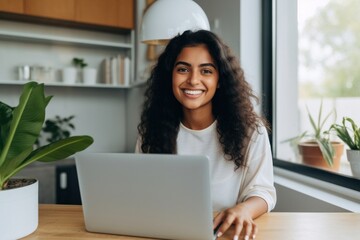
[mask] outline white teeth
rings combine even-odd
[[[204,91],[200,90],[184,90],[185,95],[186,94],[193,95],[197,95],[202,93]]]

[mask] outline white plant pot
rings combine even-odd
[[[77,69],[72,67],[67,67],[69,68],[64,68],[62,71],[62,82],[66,83],[67,84],[75,84],[77,81],[78,71]]]
[[[352,173],[355,178],[359,178],[360,180],[360,150],[350,150],[348,149],[346,153],[347,153],[347,158],[350,164]]]
[[[85,84],[92,85],[96,84],[97,80],[97,70],[98,69],[94,68],[85,67],[82,72],[83,76],[82,75],[83,83]]]
[[[26,236],[30,234],[36,230],[38,225],[38,180],[36,182],[27,186],[6,190],[1,190],[0,193],[0,239],[3,240],[14,239],[18,239]]]

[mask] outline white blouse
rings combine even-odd
[[[177,141],[177,153],[181,155],[207,155],[210,161],[211,187],[212,202],[214,211],[220,211],[236,205],[237,203],[242,202],[253,196],[257,196],[265,200],[268,206],[268,212],[274,208],[276,201],[276,192],[274,186],[273,173],[272,156],[267,132],[265,127],[261,127],[258,131],[254,131],[247,149],[245,158],[247,163],[247,167],[240,167],[235,172],[235,165],[233,161],[229,161],[224,158],[224,154],[221,146],[218,140],[218,136],[216,128],[217,121],[205,129],[199,130],[193,130],[186,127],[181,123],[180,126]],[[141,142],[138,138],[135,152],[141,152]]]

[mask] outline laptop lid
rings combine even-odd
[[[150,237],[155,238],[191,240],[205,240],[214,239],[212,224],[212,210],[210,190],[209,160],[204,156],[169,155],[165,154],[136,154],[114,153],[80,153],[75,156],[86,229],[87,231],[125,235]]]

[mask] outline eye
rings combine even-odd
[[[180,73],[186,73],[190,71],[186,68],[184,67],[177,67],[176,71]]]
[[[207,69],[202,69],[201,72],[202,74],[209,75],[213,73],[214,72],[210,69],[205,68]]]

